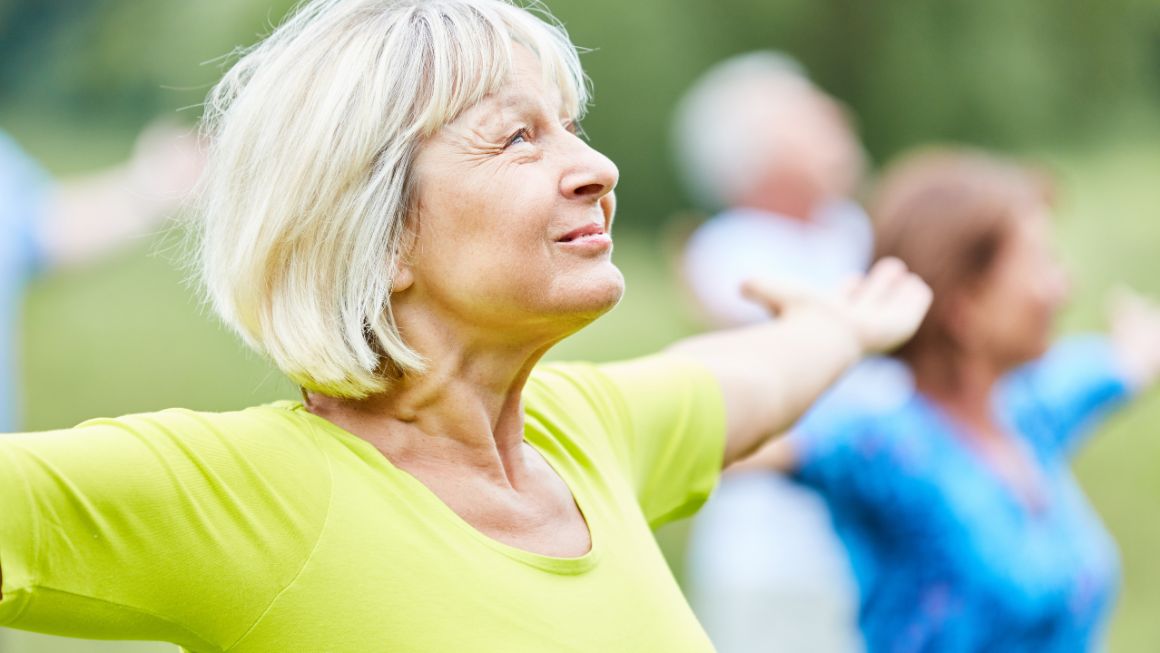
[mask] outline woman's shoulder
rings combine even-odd
[[[686,431],[696,431],[711,441],[713,432],[720,431],[722,441],[725,418],[720,387],[712,373],[700,363],[677,356],[661,353],[635,359],[608,363],[550,363],[539,366],[531,376],[524,392],[525,412],[529,419],[557,427],[579,438],[596,438],[611,445],[626,456],[647,455],[664,442],[686,436]]]
[[[557,432],[590,433],[597,429],[607,431],[621,418],[623,411],[616,386],[601,370],[597,364],[583,362],[554,362],[538,365],[525,386],[523,395],[525,415]]]
[[[277,466],[302,474],[319,467],[320,455],[319,437],[315,428],[297,402],[279,401],[235,410],[209,411],[179,408],[90,419],[70,429],[42,434],[28,434],[30,442],[40,441],[43,436],[64,438],[82,448],[88,443],[111,451],[149,449],[153,458],[189,461],[222,469],[247,467],[253,464],[269,467]]]
[[[659,412],[671,412],[692,406],[681,406],[682,402],[720,403],[720,390],[715,378],[701,363],[688,359],[661,353],[630,360],[605,363],[573,362],[552,362],[539,365],[532,373],[524,390],[525,412],[593,419],[616,428],[635,428]]]
[[[270,437],[292,438],[296,435],[305,435],[310,431],[310,424],[300,414],[301,404],[291,401],[276,401],[233,410],[215,411],[175,407],[149,412],[132,413],[114,417],[102,417],[90,419],[80,423],[75,428],[79,430],[102,429],[118,429],[126,431],[178,438],[192,438],[214,436],[254,440]]]

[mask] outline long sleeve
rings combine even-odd
[[[1095,426],[1114,409],[1130,398],[1133,392],[1115,356],[1110,341],[1104,336],[1090,335],[1066,338],[1055,346],[1043,358],[1016,371],[1003,381],[1000,396],[1009,413],[1025,423],[1020,425],[1022,431],[1037,436],[1035,444],[1067,455],[1075,452]]]

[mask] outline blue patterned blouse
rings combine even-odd
[[[996,410],[1039,468],[1045,498],[1036,507],[1015,495],[967,444],[960,427],[931,402],[916,393],[899,407],[872,415],[815,414],[802,425],[794,439],[801,465],[797,480],[819,491],[830,507],[837,531],[848,552],[860,590],[860,626],[869,652],[956,652],[990,651],[1043,653],[1098,650],[1116,591],[1119,571],[1117,549],[1067,467],[1070,455],[1097,420],[1131,394],[1115,364],[1107,340],[1095,336],[1066,340],[1041,360],[1009,376],[995,394]]]

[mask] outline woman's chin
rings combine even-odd
[[[1033,343],[1029,343],[1011,356],[1011,359],[1005,367],[1009,372],[1040,359],[1047,354],[1051,346],[1051,341],[1048,339],[1042,339]]]
[[[617,305],[623,296],[625,288],[624,278],[618,268],[610,264],[598,274],[589,275],[566,288],[557,289],[557,298],[562,311],[588,321],[593,320],[608,312]]]
[[[593,288],[586,298],[586,300],[579,309],[588,314],[594,319],[612,310],[622,299],[624,292],[624,280],[620,278],[615,282],[611,282],[601,288]]]

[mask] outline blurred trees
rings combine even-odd
[[[821,85],[848,103],[857,116],[871,154],[878,160],[916,143],[932,140],[959,140],[1017,149],[1072,142],[1097,134],[1131,110],[1155,113],[1160,71],[1160,0],[641,0],[548,0],[548,5],[566,23],[576,43],[594,49],[583,58],[596,87],[596,101],[585,128],[595,143],[621,165],[621,223],[653,226],[688,203],[673,177],[668,142],[671,106],[694,77],[721,57],[755,48],[781,48],[800,59]],[[137,121],[182,108],[190,120],[221,66],[210,62],[268,31],[292,5],[292,0],[87,0],[0,0],[0,111],[47,111],[64,119]]]

